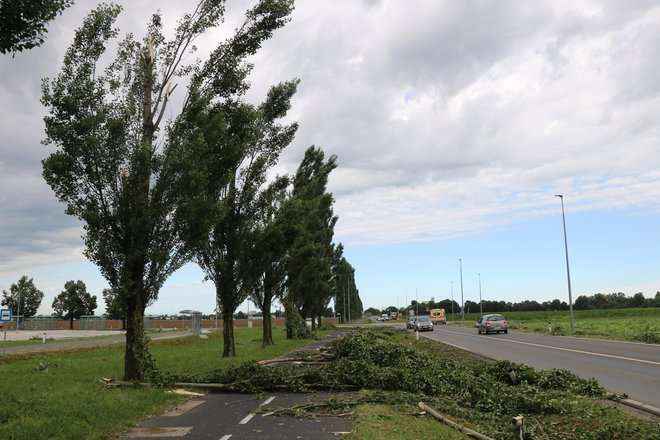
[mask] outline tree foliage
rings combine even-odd
[[[336,262],[333,267],[332,288],[336,313],[340,313],[343,321],[348,321],[361,317],[363,312],[363,306],[359,294],[355,280],[355,270],[343,255],[343,247],[340,243],[338,247],[338,253]],[[376,315],[380,315],[381,311],[377,311]]]
[[[36,287],[32,279],[24,275],[15,283],[11,284],[9,291],[3,290],[2,300],[1,304],[11,309],[14,315],[20,315],[26,318],[31,317],[35,315],[44,297],[44,293]]]
[[[0,53],[18,52],[40,46],[44,42],[47,31],[46,25],[64,10],[73,4],[73,0],[0,0]]]
[[[96,297],[87,292],[85,283],[79,280],[75,281],[72,280],[65,283],[63,291],[53,300],[52,307],[58,317],[69,320],[71,330],[73,327],[73,321],[80,318],[83,315],[92,315],[97,307],[97,301]]]
[[[122,330],[125,330],[126,324],[126,318],[127,316],[124,303],[123,302],[119,292],[109,288],[105,288],[102,293],[103,298],[106,305],[106,313],[110,319],[121,320],[122,322]]]
[[[303,318],[312,318],[313,329],[315,324],[314,319],[321,317],[333,295],[332,284],[332,267],[337,258],[332,240],[337,219],[332,208],[334,201],[331,193],[327,192],[327,186],[329,175],[336,166],[336,156],[331,156],[326,162],[324,151],[313,146],[307,149],[294,177],[289,207],[294,228],[294,237],[287,259],[287,288],[290,299],[289,303],[295,305]]]
[[[287,179],[280,179],[271,185],[263,195],[261,206],[257,214],[254,238],[252,265],[255,270],[256,278],[251,297],[262,313],[263,319],[263,335],[262,342],[264,346],[273,344],[271,309],[274,301],[282,298],[285,292],[286,273],[286,256],[291,243],[292,227],[285,208]]]

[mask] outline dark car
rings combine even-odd
[[[432,331],[434,330],[432,321],[431,320],[429,316],[418,316],[415,321],[413,327],[415,331]]]
[[[495,332],[498,333],[502,332],[506,334],[508,333],[508,323],[506,319],[501,315],[497,314],[489,314],[481,317],[477,324],[478,332],[479,334],[483,333],[487,334],[491,332]]]
[[[410,316],[407,321],[406,324],[406,329],[412,329],[414,328],[414,324],[417,317],[415,316]]]

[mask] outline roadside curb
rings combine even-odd
[[[660,408],[647,404],[630,399],[623,399],[619,402],[628,406],[654,415],[660,417]]]

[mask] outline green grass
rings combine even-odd
[[[111,439],[148,416],[160,413],[186,399],[165,390],[145,386],[132,388],[106,388],[97,380],[101,378],[122,379],[124,348],[120,346],[49,354],[7,355],[0,363],[0,439]],[[247,329],[235,329],[237,358],[221,358],[223,340],[220,333],[211,334],[209,340],[192,337],[154,341],[151,346],[153,354],[160,368],[166,372],[196,374],[248,361],[272,358],[310,342],[309,340],[286,341],[283,328],[274,328],[275,347],[261,348],[261,328]]]
[[[378,404],[359,405],[355,411],[355,415],[352,433],[343,438],[347,440],[396,440],[419,439],[436,439],[457,440],[470,438],[430,417],[420,417],[415,414],[420,412],[418,407],[402,406],[394,406]]]

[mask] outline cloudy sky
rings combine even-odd
[[[614,1],[298,0],[291,22],[266,43],[254,60],[250,99],[259,102],[270,84],[295,77],[302,80],[290,114],[301,125],[296,139],[283,155],[277,171],[293,172],[307,147],[314,144],[339,157],[330,182],[339,219],[334,240],[344,242],[365,307],[402,306],[412,299],[461,298],[479,300],[479,278],[484,299],[511,301],[568,299],[560,198],[553,195],[564,194],[573,297],[621,291],[629,295],[642,291],[649,298],[660,290],[660,103],[660,6],[656,1],[628,0]],[[54,150],[43,145],[45,108],[40,104],[40,79],[57,75],[74,30],[96,1],[79,0],[51,25],[46,45],[28,52],[0,58],[0,288],[5,290],[25,274],[46,294],[40,312],[50,314],[52,301],[68,280],[81,279],[100,300],[105,283],[97,269],[82,257],[81,224],[67,215],[41,176],[41,160]],[[191,264],[173,275],[148,313],[173,313],[189,307],[209,313],[214,308],[213,286],[202,282],[202,273]],[[146,0],[126,3],[118,24],[122,31],[142,35],[147,17],[158,8],[172,25],[190,2]],[[226,24],[199,44],[201,52],[213,46],[236,27],[252,0],[228,0]],[[175,92],[185,93],[184,83]]]

